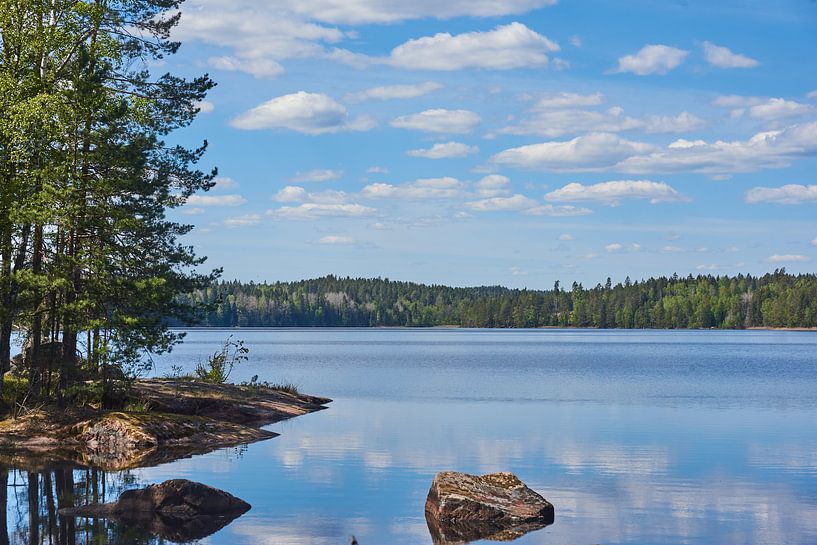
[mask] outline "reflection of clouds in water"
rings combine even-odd
[[[808,475],[817,475],[817,442],[810,445],[787,443],[789,444],[754,444],[749,447],[748,454],[748,461],[750,465],[764,468],[783,469],[799,473],[804,473]]]
[[[605,474],[631,474],[652,475],[666,473],[669,463],[669,454],[666,447],[644,446],[646,447],[633,446],[586,444],[579,444],[548,445],[545,450],[546,456],[573,473],[594,472]]]
[[[330,518],[326,519],[317,513],[312,517],[306,517],[295,520],[288,520],[284,523],[274,524],[258,520],[258,519],[235,523],[231,529],[233,534],[241,536],[241,543],[256,545],[346,545],[343,540],[339,540],[339,536],[349,536],[354,535],[365,540],[366,536],[372,535],[374,525],[368,520],[360,517],[345,519]]]

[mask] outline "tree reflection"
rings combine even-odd
[[[0,466],[0,529],[0,545],[156,545],[169,542],[181,542],[190,541],[184,533],[158,535],[149,531],[156,531],[156,526],[149,524],[134,525],[106,519],[93,519],[60,515],[60,510],[81,505],[115,501],[124,490],[138,486],[131,471],[107,472],[92,468],[80,468],[72,466],[31,467],[23,469]],[[232,518],[220,520],[209,527],[211,534],[230,522]],[[205,537],[200,525],[195,539]]]

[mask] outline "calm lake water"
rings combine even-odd
[[[478,474],[509,469],[556,506],[556,523],[518,539],[517,544],[817,544],[817,334],[798,332],[515,330],[279,329],[190,331],[184,344],[156,361],[156,375],[168,374],[173,364],[190,370],[231,333],[247,342],[252,360],[234,371],[233,380],[242,381],[258,374],[261,380],[294,382],[304,392],[334,398],[327,410],[271,426],[280,438],[104,478],[127,487],[183,477],[227,490],[252,504],[253,510],[201,543],[269,545],[346,545],[354,534],[362,545],[431,544],[422,509],[435,472],[454,469]],[[11,542],[28,543],[30,521],[19,495],[24,494],[25,474],[12,474],[8,512]]]

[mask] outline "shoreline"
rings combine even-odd
[[[155,465],[223,448],[263,441],[279,434],[262,429],[269,424],[326,409],[330,399],[256,386],[220,385],[181,380],[147,379],[134,381],[128,399],[142,403],[147,409],[143,411],[101,411],[86,407],[72,408],[43,407],[15,419],[10,418],[0,421],[0,463],[15,466],[48,463],[66,463],[109,470],[116,470]]]
[[[492,331],[515,330],[565,330],[588,331],[720,331],[726,332],[755,331],[780,331],[803,332],[817,332],[817,327],[786,327],[756,326],[745,328],[607,328],[568,326],[542,326],[527,328],[501,327],[470,327],[458,325],[437,325],[433,326],[231,326],[207,326],[173,327],[169,329],[177,331],[197,331],[220,330],[224,331],[283,330],[409,330],[450,330],[463,329]]]

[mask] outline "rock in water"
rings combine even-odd
[[[554,507],[543,497],[529,488],[513,474],[504,472],[478,476],[455,472],[441,472],[436,475],[430,489],[425,506],[425,515],[434,543],[440,545],[456,544],[481,539],[508,541],[553,523],[554,519]]]
[[[136,526],[147,529],[152,533],[169,540],[181,542],[201,539],[219,530],[249,510],[251,506],[242,500],[228,493],[203,484],[182,479],[175,479],[148,486],[147,488],[124,491],[116,502],[99,505],[90,505],[59,510],[61,515],[68,516],[115,519],[129,526]]]

